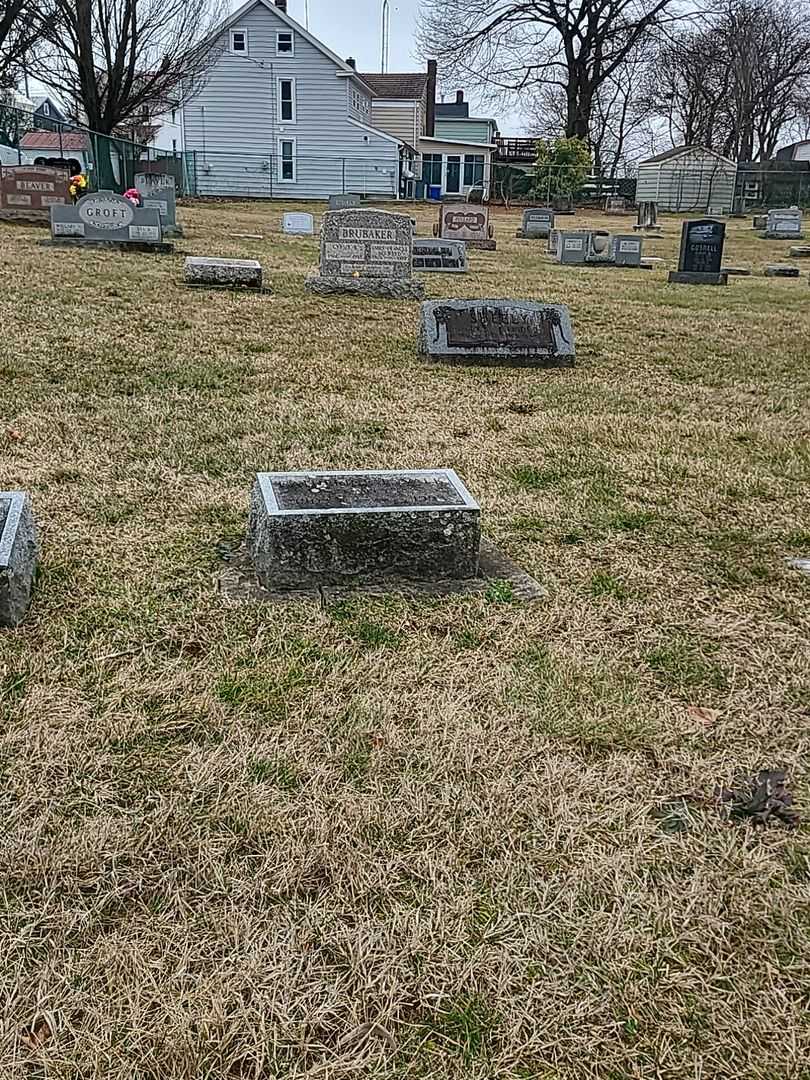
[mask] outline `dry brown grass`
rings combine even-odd
[[[808,466],[810,288],[804,280],[736,279],[726,290],[666,286],[664,272],[581,270],[550,265],[541,246],[512,240],[519,215],[497,215],[498,254],[475,254],[468,277],[431,276],[430,295],[534,297],[571,304],[578,340],[578,368],[553,372],[428,367],[415,356],[415,304],[310,298],[302,288],[316,242],[279,236],[280,205],[187,206],[185,252],[261,257],[276,291],[272,297],[183,291],[178,259],[44,249],[35,230],[1,227],[0,487],[31,490],[43,532],[43,569],[30,621],[0,639],[0,991],[2,1080],[218,1080],[231,1077],[508,1078],[515,1080],[806,1080],[810,1075],[810,843],[807,824],[793,832],[725,824],[710,795],[739,771],[785,763],[808,819],[808,578],[784,567],[785,556],[810,554]],[[238,537],[257,468],[454,466],[483,504],[487,532],[552,590],[549,603],[519,606],[502,594],[439,601],[363,600],[323,613],[313,605],[225,607],[214,591],[218,543]],[[761,267],[786,251],[732,222],[727,261]],[[678,222],[647,253],[675,255]],[[233,231],[264,232],[262,243],[227,239]],[[708,727],[689,708],[720,711]]]

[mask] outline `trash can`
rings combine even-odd
[[[414,181],[414,196],[417,201],[423,201],[426,197],[426,184],[424,180],[418,179]]]
[[[441,185],[430,185],[428,189],[428,198],[433,201],[441,201]]]

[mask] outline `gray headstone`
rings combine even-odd
[[[306,287],[311,291],[322,294],[349,293],[388,298],[421,298],[424,294],[424,283],[412,280],[413,236],[410,217],[404,214],[365,209],[356,210],[328,211],[323,218],[320,235],[320,273],[307,279]]]
[[[51,207],[51,233],[54,240],[68,240],[103,243],[150,245],[162,246],[162,231],[159,212],[153,209],[137,208],[130,201],[111,191],[102,191],[83,196],[75,205],[56,205]]]
[[[630,266],[637,267],[641,265],[643,239],[636,236],[615,234],[612,239],[612,250],[613,262],[618,266]]]
[[[141,195],[143,209],[157,209],[160,216],[162,229],[166,235],[172,235],[179,232],[177,223],[175,182],[173,177],[162,174],[141,173],[134,176],[134,186]]]
[[[282,230],[285,234],[292,235],[306,235],[310,236],[314,234],[314,219],[312,214],[300,212],[288,212],[283,215]]]
[[[774,239],[802,239],[802,211],[796,206],[788,208],[769,210],[767,216],[766,237]]]
[[[468,263],[465,243],[460,241],[452,241],[440,239],[422,238],[415,237],[413,244],[413,270],[418,271],[431,271],[457,273],[466,273],[468,269]]]
[[[605,213],[610,215],[619,214],[624,214],[626,211],[625,198],[620,196],[609,196],[606,198]]]
[[[361,207],[362,203],[361,196],[354,194],[339,194],[329,196],[329,210],[332,211],[350,209],[357,209]]]
[[[265,588],[283,590],[319,585],[362,584],[368,582],[403,579],[413,581],[463,580],[477,576],[481,538],[480,509],[452,469],[384,472],[259,473],[251,496],[248,541],[258,578]]]
[[[752,226],[755,231],[759,231],[766,230],[768,225],[768,214],[755,214],[752,219]]]
[[[637,215],[637,224],[633,227],[640,230],[647,229],[659,229],[658,220],[658,204],[654,201],[648,200],[638,202]]]
[[[785,264],[770,264],[765,266],[765,276],[776,277],[798,278],[800,274],[799,268]]]
[[[452,363],[493,364],[518,367],[572,367],[575,360],[574,335],[568,308],[561,305],[549,305],[528,301],[500,300],[441,300],[424,302],[421,306],[420,327],[420,351],[424,357]]]
[[[554,211],[550,208],[530,208],[523,211],[522,227],[518,232],[518,238],[527,239],[547,239],[555,223]]]
[[[810,245],[799,245],[801,246],[790,247],[789,252],[790,256],[796,258],[801,258],[810,257]]]
[[[184,281],[190,285],[203,285],[217,287],[241,287],[261,290],[263,283],[262,265],[257,260],[242,260],[207,257],[187,257],[184,266]]]
[[[37,534],[30,501],[24,491],[0,492],[0,627],[15,627],[22,621],[29,607],[33,582],[38,556]]]
[[[563,264],[584,265],[589,251],[591,231],[558,231],[556,255],[558,261]]]

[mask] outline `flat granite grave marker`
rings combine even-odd
[[[101,191],[83,196],[75,205],[55,205],[50,208],[52,239],[46,243],[69,246],[116,246],[122,248],[164,253],[171,253],[174,246],[163,241],[159,210],[135,207],[130,201],[111,191]]]
[[[413,267],[414,271],[433,272],[465,273],[469,270],[465,242],[457,241],[415,237],[413,243]]]
[[[424,282],[413,280],[413,235],[410,217],[404,214],[365,209],[330,211],[324,215],[321,228],[320,265],[319,273],[311,275],[306,282],[306,289],[317,294],[351,294],[394,299],[421,299],[424,295]]]
[[[547,239],[554,228],[555,222],[554,210],[550,208],[529,208],[523,211],[522,227],[517,230],[516,235],[518,239]]]
[[[362,204],[361,196],[354,194],[329,195],[329,211],[352,209],[359,209]]]
[[[290,235],[299,235],[310,236],[314,235],[314,218],[312,214],[303,212],[288,212],[283,215],[282,226],[283,233]]]
[[[802,222],[802,212],[797,206],[787,208],[768,210],[765,235],[765,239],[779,239],[792,240],[803,239]]]
[[[0,492],[0,627],[15,627],[22,621],[30,605],[31,594],[38,556],[37,534],[30,500],[23,491]]]
[[[421,306],[419,342],[421,354],[426,358],[450,363],[495,365],[519,367],[571,367],[575,361],[574,335],[568,308],[561,305],[549,305],[528,301],[494,299],[490,300],[444,300],[424,302]]]
[[[722,270],[723,251],[725,239],[725,224],[712,218],[683,222],[678,271],[669,272],[669,283],[724,285],[728,285],[728,274]]]
[[[42,166],[1,166],[0,171],[0,220],[17,220],[35,223],[48,223],[50,219],[50,207],[56,205],[67,205],[70,201],[68,190],[69,178],[66,170]]]
[[[187,257],[184,266],[184,280],[187,285],[197,286],[241,288],[256,290],[263,290],[263,273],[261,264],[255,260],[244,260],[207,257]]]
[[[143,209],[157,209],[160,215],[162,231],[165,236],[172,237],[178,237],[183,235],[183,228],[177,223],[176,192],[174,176],[158,173],[139,173],[134,176],[134,185],[141,196]]]
[[[800,274],[799,268],[786,264],[770,264],[765,266],[765,276],[776,277],[799,278]]]
[[[258,473],[251,497],[248,533],[248,545],[259,580],[266,589],[279,590],[321,586],[358,584],[395,579],[430,581],[474,578],[477,574],[481,541],[480,509],[453,470]]]
[[[434,226],[434,235],[443,239],[461,240],[465,242],[468,248],[496,251],[496,242],[494,238],[494,230],[489,220],[489,207],[465,203],[447,203],[440,206],[438,225]]]

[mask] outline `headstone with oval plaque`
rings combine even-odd
[[[114,246],[166,253],[173,251],[173,246],[163,241],[160,215],[157,209],[140,208],[121,196],[111,191],[101,191],[81,197],[75,205],[51,206],[51,243],[72,246]]]
[[[408,215],[386,211],[362,210],[328,211],[323,218],[320,235],[320,270],[307,279],[306,286],[309,291],[320,294],[353,294],[394,299],[421,299],[424,295],[424,284],[412,278],[413,240],[411,221]]]
[[[483,250],[496,250],[496,242],[494,238],[494,231],[489,219],[489,206],[464,203],[446,203],[440,207],[439,223],[434,228],[434,236],[444,239],[465,241],[467,247]]]
[[[712,219],[700,219],[683,222],[678,270],[669,272],[669,283],[724,285],[728,285],[728,273],[722,270],[723,252],[725,237],[725,223]]]
[[[183,229],[177,222],[175,181],[173,176],[159,173],[139,173],[134,176],[134,185],[141,196],[143,209],[157,209],[160,215],[163,234],[168,237],[183,236]]]
[[[0,220],[17,220],[48,223],[50,219],[50,206],[69,204],[67,170],[41,166],[0,166]]]

